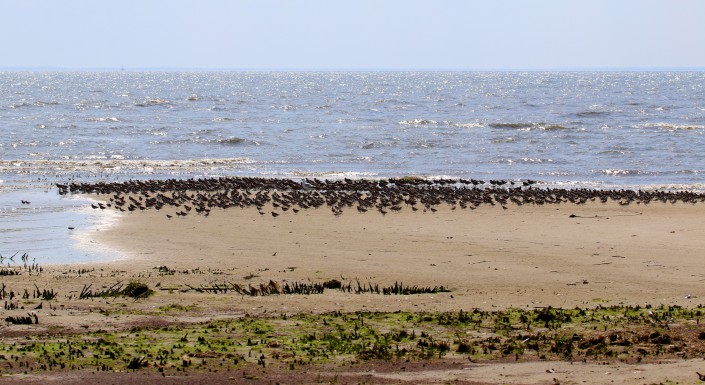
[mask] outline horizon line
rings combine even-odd
[[[590,67],[540,68],[422,68],[300,68],[245,68],[223,67],[102,67],[8,67],[0,67],[0,71],[53,71],[62,72],[74,71],[78,72],[105,71],[118,71],[133,72],[137,71],[152,72],[160,71],[167,72],[696,72],[705,71],[705,67]]]

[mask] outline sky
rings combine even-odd
[[[89,69],[281,70],[527,70],[705,68],[705,0],[289,0],[0,0],[0,34],[2,41],[0,68]]]

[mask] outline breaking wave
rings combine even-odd
[[[476,122],[468,122],[464,123],[458,122],[444,121],[443,123],[451,127],[462,128],[481,128],[485,126],[484,124]]]
[[[110,171],[151,172],[161,171],[166,172],[191,170],[189,171],[210,170],[217,168],[237,167],[241,165],[256,163],[251,158],[213,158],[182,160],[136,160],[114,159],[70,160],[0,160],[0,173],[17,173],[28,174],[54,172],[91,172],[96,173]]]
[[[555,161],[549,158],[538,158],[524,157],[522,158],[500,158],[496,159],[491,163],[508,164],[518,163],[523,164],[531,164],[550,163]]]
[[[224,145],[237,145],[245,143],[246,141],[245,139],[236,137],[232,137],[230,138],[217,140],[217,143]]]
[[[662,123],[648,123],[641,125],[634,126],[637,128],[656,128],[670,131],[689,130],[700,130],[705,129],[705,125],[681,124],[666,123],[660,122]]]
[[[596,110],[588,110],[586,111],[582,111],[575,114],[575,116],[580,117],[599,117],[606,116],[611,114],[612,113],[608,111]]]
[[[94,122],[121,122],[121,120],[116,117],[98,117],[94,118],[90,118],[86,119],[87,121]]]
[[[437,121],[432,120],[428,119],[411,119],[407,120],[403,120],[398,123],[401,125],[412,126],[416,127],[421,126],[433,125],[437,124]]]
[[[492,123],[488,125],[493,128],[504,129],[513,129],[529,131],[532,130],[544,130],[548,131],[559,130],[567,130],[573,128],[559,124],[551,124],[532,122],[516,122],[514,123]]]
[[[148,98],[143,101],[143,102],[134,104],[137,107],[144,107],[162,105],[167,105],[171,103],[171,102],[165,99],[157,98]]]

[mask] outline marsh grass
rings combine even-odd
[[[477,362],[497,360],[561,360],[568,361],[617,360],[636,363],[642,360],[702,357],[705,353],[705,340],[698,322],[705,309],[673,306],[647,307],[599,307],[590,309],[567,309],[545,308],[527,310],[513,309],[492,312],[479,310],[430,313],[397,312],[393,313],[360,312],[264,317],[245,317],[213,321],[200,324],[156,327],[142,326],[116,332],[38,334],[4,339],[0,345],[0,355],[13,364],[8,372],[38,372],[67,369],[109,371],[150,370],[173,374],[184,371],[234,370],[254,366],[265,370],[273,366],[288,369],[329,363],[348,364],[369,360],[400,360],[467,359]],[[168,305],[164,311],[181,311],[184,307]]]

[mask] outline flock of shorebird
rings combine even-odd
[[[298,181],[288,179],[245,177],[225,177],[212,179],[160,180],[57,184],[60,194],[84,193],[110,196],[105,203],[95,203],[91,206],[96,209],[114,208],[121,211],[172,208],[166,217],[184,216],[194,213],[208,216],[213,208],[256,207],[261,215],[270,214],[273,218],[290,209],[294,214],[303,209],[328,207],[334,215],[341,215],[345,210],[354,208],[357,212],[378,211],[381,215],[406,209],[436,212],[438,205],[447,204],[452,209],[474,209],[482,205],[498,205],[506,209],[508,205],[538,205],[564,203],[584,204],[590,201],[599,201],[605,203],[612,199],[622,205],[658,202],[670,203],[683,202],[690,203],[705,202],[705,194],[685,191],[674,192],[654,191],[536,188],[533,180],[522,181],[446,179],[394,178],[377,180],[351,179],[331,180],[305,179]]]

